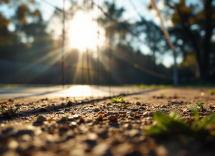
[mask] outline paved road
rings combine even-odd
[[[43,87],[39,87],[31,88],[27,87],[9,88],[11,89],[5,88],[0,88],[0,98],[7,98],[26,97],[96,97],[113,96],[125,93],[125,94],[130,93],[140,92],[142,90],[138,88],[126,87],[115,87],[99,86],[99,87],[91,85],[92,86],[86,85],[67,85],[62,88],[62,86]]]

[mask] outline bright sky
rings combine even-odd
[[[132,0],[137,9],[137,11],[135,11],[129,0],[108,0],[111,1],[115,1],[119,7],[122,6],[126,9],[126,11],[124,15],[124,19],[128,19],[132,22],[133,22],[139,19],[139,17],[137,13],[138,12],[148,20],[154,20],[156,24],[160,25],[159,22],[158,18],[156,16],[155,12],[146,10],[146,6],[149,4],[150,0]],[[80,33],[84,35],[85,33],[85,37],[86,43],[88,40],[89,46],[94,44],[92,43],[96,41],[95,37],[96,38],[97,37],[96,33],[92,33],[87,31],[94,28],[95,23],[90,24],[90,25],[85,23],[87,20],[89,24],[90,23],[89,21],[92,15],[82,16],[80,12],[79,14],[75,17],[73,22],[71,22],[71,27],[75,29],[76,28],[80,26],[80,25],[75,25],[75,23],[83,23],[81,25],[83,27],[84,32]],[[53,14],[54,8],[40,0],[36,0],[39,4],[41,9],[44,20],[49,20],[52,14]],[[173,62],[173,56],[171,55],[166,54],[162,60],[157,61],[162,63],[166,66],[170,66]],[[46,1],[55,6],[62,8],[63,4],[63,0],[46,0]],[[75,47],[74,45],[79,46],[75,48],[81,47],[80,46],[78,40],[79,40],[83,39],[83,36],[78,36],[81,37],[77,40],[71,37],[71,46]],[[141,48],[144,54],[149,54],[150,50],[148,49],[147,45],[142,45]],[[74,35],[81,32],[76,31],[71,29],[72,30],[68,32],[73,36],[77,36],[78,35]],[[103,4],[101,3],[105,0],[94,0],[94,2],[98,4]],[[70,5],[69,0],[65,0],[66,4],[66,8],[69,8]],[[86,36],[89,36],[94,38],[89,43],[89,39],[86,38]],[[158,6],[159,9],[162,9],[163,5],[161,2]],[[177,62],[181,62],[182,58],[178,57]],[[13,13],[11,12],[7,12],[8,16]],[[13,25],[10,25],[10,29],[13,30]],[[100,39],[99,42],[103,42],[103,39]],[[85,47],[84,47],[80,50],[84,50]],[[82,0],[77,1],[81,3]],[[94,49],[96,47],[89,47]],[[164,24],[167,26],[167,23]],[[3,9],[7,9],[5,8],[3,7]],[[81,21],[80,19],[81,16]]]

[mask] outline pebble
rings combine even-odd
[[[71,122],[70,125],[71,128],[75,128],[77,125],[77,123],[75,122]]]
[[[16,149],[19,145],[19,143],[15,140],[11,140],[8,144],[8,148],[12,149]]]
[[[131,112],[127,112],[127,114],[131,114],[130,115],[134,113]]]
[[[117,117],[115,116],[110,116],[108,119],[112,122],[116,122],[117,121]]]
[[[202,111],[200,112],[206,112],[208,110],[204,108],[200,110]]]
[[[101,110],[98,108],[96,108],[92,111],[97,112]]]
[[[134,117],[130,116],[129,115],[128,119],[133,120],[134,120]]]
[[[150,121],[154,120],[153,119],[153,117],[147,117],[146,119]]]
[[[59,111],[55,114],[64,114],[66,112],[62,111]]]
[[[93,148],[92,153],[94,154],[92,155],[99,156],[109,156],[110,155],[111,156],[112,155],[110,149],[110,145],[106,143],[101,143],[97,145]]]
[[[141,105],[141,103],[140,102],[136,102],[136,105]]]
[[[191,110],[187,108],[186,108],[182,111],[186,113],[188,112],[191,112]]]
[[[119,111],[119,114],[126,114],[126,111]]]
[[[148,112],[144,112],[143,115],[144,116],[148,116]]]
[[[74,117],[72,118],[76,119],[80,118],[80,115],[76,114],[72,116]]]
[[[144,107],[139,107],[139,109],[146,110],[146,108]]]
[[[163,105],[161,105],[161,108],[167,108],[167,106]]]
[[[62,116],[61,121],[67,121],[67,117],[63,117]]]
[[[113,105],[111,103],[107,103],[107,106]]]
[[[112,115],[117,114],[119,113],[115,111],[108,111],[108,115]]]
[[[132,108],[129,110],[133,111],[137,111],[139,109],[135,108]]]
[[[74,121],[74,117],[70,117],[72,116],[68,117],[68,119],[66,120],[70,121]]]
[[[65,111],[70,111],[70,108],[65,108]]]
[[[128,129],[132,129],[132,125],[127,123],[123,125],[123,128]]]
[[[153,112],[148,112],[148,116],[151,117],[153,117]]]
[[[140,135],[139,130],[135,129],[131,129],[133,130],[125,131],[124,134],[125,135],[128,137],[134,137],[139,135],[139,133]]]
[[[46,119],[46,118],[42,116],[39,116],[36,121],[37,122],[41,123],[47,120]]]

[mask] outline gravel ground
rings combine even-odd
[[[137,156],[141,155],[160,156],[170,155],[185,156],[197,155],[212,156],[215,152],[215,143],[199,142],[192,138],[186,136],[186,142],[183,142],[185,136],[180,136],[163,139],[146,136],[144,132],[145,127],[153,123],[153,112],[161,111],[167,114],[172,110],[176,110],[180,115],[180,117],[191,121],[193,117],[187,108],[188,104],[196,106],[196,102],[201,102],[205,103],[205,111],[200,113],[201,118],[215,111],[209,107],[215,105],[215,95],[210,96],[206,90],[204,97],[200,94],[205,90],[195,89],[165,89],[151,92],[144,95],[139,95],[125,96],[126,103],[120,103],[116,104],[110,103],[110,99],[106,99],[99,101],[89,102],[82,103],[71,98],[41,99],[35,98],[11,99],[0,99],[1,107],[5,109],[15,108],[21,105],[21,109],[18,111],[19,115],[11,118],[6,118],[0,113],[0,156],[25,156],[29,155],[42,156],[62,155],[81,156],[98,156],[102,155],[107,156]],[[165,97],[161,98],[159,93],[164,93]]]

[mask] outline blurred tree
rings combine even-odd
[[[116,43],[117,41],[118,43],[123,40],[128,32],[128,30],[130,26],[129,22],[125,20],[123,20],[123,14],[125,11],[125,9],[123,7],[119,8],[118,9],[116,5],[113,1],[112,3],[106,1],[105,3],[104,1],[104,6],[102,7],[106,14],[102,17],[98,19],[98,22],[101,23],[101,28],[102,26],[105,30],[107,38],[114,40],[114,38]],[[118,40],[116,40],[117,39],[118,37]]]
[[[155,66],[156,56],[156,54],[159,54],[161,57],[168,49],[169,51],[169,47],[166,40],[164,35],[160,27],[154,23],[155,22],[145,20],[145,18],[143,17],[141,17],[141,20],[136,22],[133,26],[133,30],[136,31],[134,32],[140,36],[145,36],[144,39],[145,43],[149,48],[152,52],[153,66]]]
[[[212,67],[210,61],[214,60],[213,52],[213,48],[212,44],[214,44],[214,40],[212,40],[212,36],[214,35],[215,31],[214,32],[215,24],[215,3],[211,0],[201,0],[195,1],[183,0],[179,0],[178,2],[171,0],[164,0],[165,7],[162,11],[168,21],[172,21],[173,23],[171,30],[175,28],[173,36],[175,36],[179,40],[180,38],[182,44],[186,44],[191,45],[194,52],[196,56],[196,61],[198,62],[198,66],[200,73],[200,78],[205,81],[209,80],[210,76],[210,70]],[[183,33],[183,37],[177,33],[178,30]],[[192,50],[188,51],[184,49],[184,53],[191,52]],[[148,7],[151,8],[151,6]],[[159,2],[161,1],[156,1]]]

